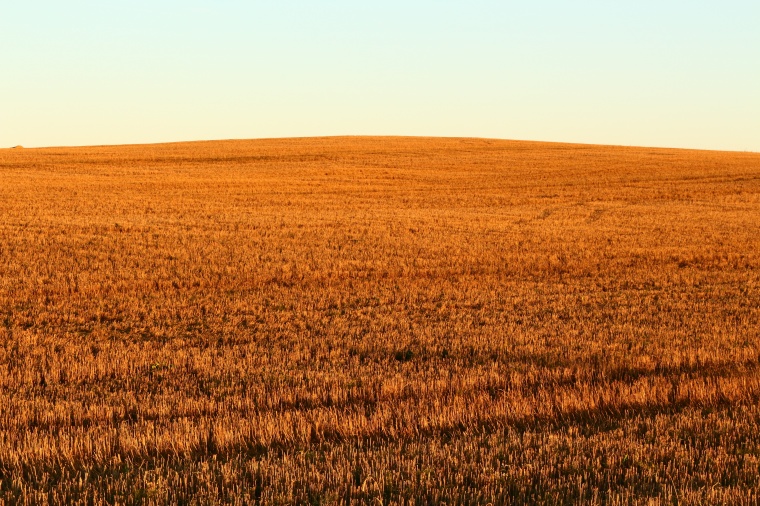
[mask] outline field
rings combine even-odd
[[[760,495],[760,154],[457,139],[359,137],[210,142],[137,146],[0,150],[0,504],[567,504],[757,504]]]

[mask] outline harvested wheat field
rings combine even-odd
[[[112,147],[0,150],[0,504],[448,504],[757,504],[760,492],[760,154],[457,139],[359,137],[238,141]]]

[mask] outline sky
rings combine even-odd
[[[642,0],[632,1],[351,0],[161,0],[99,1],[0,0],[0,147],[148,143],[174,141],[338,135],[397,135],[479,137],[626,145],[760,151],[760,1]]]

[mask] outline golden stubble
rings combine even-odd
[[[157,503],[384,504],[608,502],[751,503],[758,500],[760,365],[760,154],[457,139],[359,137],[190,143],[141,146],[0,150],[0,503]]]

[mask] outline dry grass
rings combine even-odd
[[[610,503],[754,504],[760,496],[760,155],[459,139],[327,138],[60,149],[0,150],[0,503],[159,504],[401,504]]]

